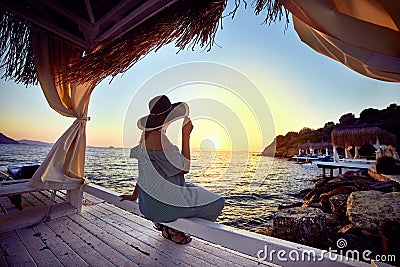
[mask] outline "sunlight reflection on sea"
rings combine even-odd
[[[312,186],[312,182],[320,173],[319,169],[304,168],[299,164],[283,159],[276,159],[259,156],[255,153],[243,152],[206,152],[192,151],[192,158],[191,171],[186,177],[187,181],[203,187],[209,190],[223,195],[226,200],[226,205],[219,219],[222,223],[249,230],[253,230],[272,225],[273,212],[277,210],[279,205],[299,201],[293,195],[304,189]],[[86,155],[86,175],[89,180],[94,183],[121,193],[128,193],[132,192],[137,176],[137,161],[128,157],[130,149],[88,147]],[[0,169],[4,170],[11,165],[26,165],[41,164],[51,147],[47,146],[21,145],[0,145]],[[253,187],[249,186],[253,181]]]

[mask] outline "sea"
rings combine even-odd
[[[272,226],[274,214],[280,205],[287,205],[301,200],[295,196],[299,191],[311,187],[314,181],[321,176],[321,171],[316,168],[307,168],[295,162],[284,159],[260,156],[255,152],[197,151],[192,151],[191,171],[185,176],[186,181],[205,188],[216,193],[223,195],[226,201],[226,205],[218,219],[220,223],[251,231]],[[115,191],[122,194],[132,193],[138,173],[136,160],[129,158],[130,149],[118,148],[112,148],[88,147],[86,153],[85,176],[93,183]],[[0,170],[6,170],[8,166],[20,166],[41,164],[52,146],[42,145],[30,145],[20,144],[16,145],[0,144]]]

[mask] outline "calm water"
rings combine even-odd
[[[313,181],[320,173],[319,169],[305,168],[298,164],[282,159],[275,159],[257,156],[256,153],[240,152],[206,152],[192,151],[192,171],[186,176],[186,180],[223,195],[226,200],[226,205],[219,219],[222,223],[249,230],[253,230],[267,226],[271,226],[274,212],[280,204],[288,204],[298,200],[293,195],[303,189],[310,187]],[[132,192],[137,174],[137,165],[136,160],[128,158],[129,150],[117,148],[100,148],[88,147],[86,158],[86,175],[91,182],[122,193]],[[41,164],[51,147],[47,146],[17,145],[0,145],[0,170],[12,165],[22,165]]]

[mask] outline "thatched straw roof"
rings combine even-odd
[[[377,137],[379,140],[380,144],[391,145],[396,146],[396,136],[393,134],[387,131],[377,127],[349,127],[341,129],[339,128],[334,129],[331,134],[332,140],[332,144],[339,147],[343,147],[351,145],[357,146],[361,146],[365,144],[375,144]]]
[[[311,147],[314,149],[321,150],[326,149],[324,148],[332,149],[332,144],[328,142],[319,142],[315,143],[307,142],[306,143],[300,144],[299,147],[301,149],[307,149]]]
[[[52,34],[74,45],[81,51],[82,57],[70,63],[63,76],[73,82],[98,82],[109,76],[113,77],[124,72],[149,52],[156,50],[166,44],[173,42],[180,50],[197,45],[203,48],[210,49],[214,43],[214,38],[220,24],[228,0],[123,0],[71,0],[67,1],[57,0],[46,1],[42,0],[28,1],[20,0],[0,1],[0,47],[1,51],[0,66],[4,73],[2,78],[14,80],[18,83],[28,85],[37,84],[37,79],[30,37],[32,28],[43,30]],[[256,15],[266,10],[266,23],[285,17],[288,22],[288,13],[282,6],[279,0],[255,0],[254,5]],[[241,0],[235,0],[235,8],[228,14],[233,17],[237,9],[241,4]]]

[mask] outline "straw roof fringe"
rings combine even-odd
[[[326,148],[331,149],[333,147],[331,143],[327,142],[320,142],[314,143],[308,142],[306,143],[300,144],[299,147],[301,149],[307,149],[311,147],[314,149],[321,150]]]
[[[350,128],[334,129],[331,134],[332,140],[332,144],[338,147],[342,147],[354,145],[355,146],[361,146],[367,143],[371,144],[375,144],[377,137],[379,140],[380,144],[391,145],[396,146],[396,135],[393,134],[387,131],[377,127],[352,127]]]
[[[82,47],[82,57],[75,61],[71,62],[62,76],[74,83],[99,82],[109,76],[113,77],[126,71],[148,53],[156,50],[169,43],[174,42],[179,51],[188,48],[193,49],[197,45],[209,51],[215,42],[214,38],[222,19],[222,15],[227,5],[227,0],[179,0],[143,22],[125,34],[113,40],[106,40],[92,48]],[[0,38],[1,55],[0,60],[0,69],[4,70],[3,79],[12,79],[27,86],[37,84],[37,78],[30,37],[31,27],[38,27],[15,17],[6,11],[0,8],[1,21]],[[269,24],[274,21],[280,20],[284,15],[288,24],[288,13],[281,4],[279,0],[254,0],[253,6],[257,15],[266,10],[265,22]],[[233,18],[238,8],[243,2],[246,8],[247,1],[235,0],[235,8],[229,14]]]
[[[273,22],[282,20],[283,16],[285,20],[286,28],[287,28],[289,21],[289,14],[288,10],[285,9],[282,3],[278,0],[257,0],[255,3],[255,11],[256,15],[259,15],[262,11],[266,11],[267,13],[264,22],[269,25]]]
[[[214,43],[214,38],[217,30],[224,10],[226,6],[226,0],[213,1],[207,0],[198,1],[186,0],[182,0],[175,3],[155,16],[146,21],[123,36],[105,43],[93,50],[88,52],[86,56],[74,62],[71,68],[69,69],[67,78],[77,81],[81,83],[90,82],[92,77],[98,76],[100,81],[109,76],[114,77],[120,73],[125,72],[143,57],[153,50],[157,50],[163,46],[174,41],[176,46],[181,50],[191,46],[192,50],[197,44],[202,48],[206,48],[210,49]]]
[[[1,78],[4,79],[12,79],[17,83],[21,83],[25,85],[34,85],[38,83],[37,75],[33,55],[32,45],[30,35],[30,25],[26,23],[17,20],[10,13],[2,13],[0,20],[0,69],[4,71]]]

